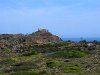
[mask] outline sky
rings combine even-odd
[[[64,38],[67,38],[72,37],[70,38],[79,37],[92,37],[90,38],[96,37],[100,38],[100,0],[0,0],[0,34],[5,34],[7,33],[12,34],[16,34],[20,33],[27,34],[27,33],[29,34],[33,32],[37,31],[38,27],[39,28],[47,29],[54,34]]]

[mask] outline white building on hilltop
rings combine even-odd
[[[49,31],[47,29],[39,28],[38,27],[38,31],[47,32]]]

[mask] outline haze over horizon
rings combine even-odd
[[[59,36],[62,37],[93,37],[100,37],[100,0],[0,0],[0,34],[7,33],[11,33],[15,34],[18,33],[22,33],[26,34],[27,33],[31,33],[35,31],[39,28],[43,28],[47,29],[54,34]]]

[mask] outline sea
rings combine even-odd
[[[77,42],[83,40],[90,41],[94,41],[95,40],[99,42],[100,42],[100,38],[62,38],[63,41],[68,41],[68,40],[72,41],[76,41]]]

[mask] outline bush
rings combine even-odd
[[[12,50],[8,48],[4,48],[1,52],[0,50],[0,53],[5,54],[9,54],[13,53],[13,50]]]
[[[36,51],[34,50],[30,50],[26,52],[21,53],[23,54],[21,55],[26,56],[35,55],[36,53]]]
[[[21,46],[18,52],[22,55],[24,56],[28,56],[37,54],[37,51],[35,50],[33,50],[35,49],[30,46]]]
[[[13,73],[10,75],[38,75],[38,72],[34,71],[21,71]]]
[[[64,72],[67,73],[80,72],[81,68],[78,66],[64,66]]]
[[[46,66],[47,64],[47,67],[51,68],[55,68],[62,67],[64,64],[64,62],[62,61],[50,60],[52,61],[47,61]]]
[[[34,70],[32,71],[20,71],[12,73],[11,75],[51,75],[48,73],[46,73],[48,72],[44,70],[39,72],[38,70]]]
[[[10,58],[7,58],[0,61],[1,66],[2,65],[10,65],[15,63],[16,61]]]
[[[43,70],[44,71],[40,71],[39,74],[40,75],[50,75],[47,71]]]
[[[56,57],[59,58],[57,57],[62,58],[79,58],[85,56],[87,53],[83,51],[77,50],[65,50],[67,51],[63,51],[55,53],[52,57]]]
[[[67,57],[82,57],[86,55],[86,53],[82,51],[76,50],[71,50],[69,51],[64,51],[64,56]]]
[[[11,66],[13,66],[11,69],[14,71],[27,71],[31,69],[33,69],[37,67],[33,62],[19,62],[21,63],[17,63]]]

